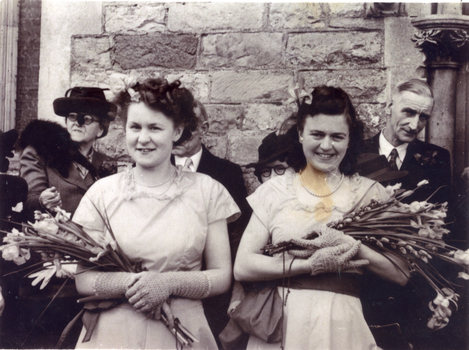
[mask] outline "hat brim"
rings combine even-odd
[[[281,152],[279,152],[275,153],[268,158],[264,160],[258,162],[252,163],[247,164],[245,167],[248,168],[255,168],[257,169],[265,167],[268,164],[277,160],[276,158],[279,158],[280,156],[288,154],[290,151],[290,149],[285,150],[284,148]]]
[[[107,101],[99,100],[100,99],[81,97],[78,98],[70,97],[57,98],[53,103],[54,111],[57,115],[65,117],[69,115],[69,113],[73,112],[78,113],[89,113],[101,117],[105,116],[109,119],[115,119],[111,116],[108,116],[108,113],[111,112],[116,113],[117,109],[116,105]]]

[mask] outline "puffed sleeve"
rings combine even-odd
[[[361,177],[361,184],[360,189],[363,194],[357,206],[361,206],[366,205],[373,199],[380,202],[388,200],[393,192],[392,190],[386,190],[386,188],[378,182],[367,178]]]
[[[207,176],[204,176],[203,183],[204,192],[209,189],[207,196],[208,201],[207,205],[208,221],[209,224],[222,219],[226,219],[228,223],[235,221],[241,214],[240,209],[231,196],[228,191],[223,185]]]
[[[85,194],[81,200],[72,218],[73,221],[82,226],[85,231],[94,239],[97,240],[105,237],[105,223],[103,219],[105,214],[104,202],[99,182],[95,182]]]
[[[276,196],[274,193],[275,191],[273,179],[263,184],[256,189],[254,193],[247,197],[247,200],[253,211],[261,222],[268,228],[269,226],[271,209],[272,207],[272,201]]]
[[[31,146],[27,146],[23,151],[20,157],[20,176],[25,179],[28,185],[28,194],[24,209],[29,216],[36,210],[43,210],[43,209],[39,201],[40,194],[49,187],[48,177],[47,177],[45,161],[40,157],[35,149]]]

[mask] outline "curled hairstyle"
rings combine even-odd
[[[352,175],[355,171],[357,160],[363,141],[363,123],[357,119],[356,112],[347,93],[340,88],[325,86],[319,86],[313,90],[311,105],[303,99],[300,103],[297,115],[297,122],[296,127],[299,132],[303,132],[306,120],[309,116],[313,118],[317,115],[321,114],[330,115],[345,115],[346,121],[349,128],[349,144],[345,155],[339,166],[339,171],[347,175]],[[296,144],[286,162],[296,170],[294,171],[299,171],[305,167],[307,162],[303,152],[302,145],[296,140]]]
[[[141,84],[137,83],[132,89],[139,93],[139,101],[145,103],[146,106],[152,110],[163,113],[167,117],[173,121],[175,127],[183,126],[184,130],[182,136],[174,145],[178,145],[191,137],[191,132],[197,129],[198,121],[194,112],[195,102],[192,93],[186,88],[180,87],[181,83],[178,79],[170,84],[166,79],[160,78],[155,79],[151,78],[146,80]],[[118,113],[123,119],[125,124],[127,123],[128,109],[133,100],[127,90],[119,92],[114,101],[118,107]]]

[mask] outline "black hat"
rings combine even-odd
[[[252,163],[246,165],[247,168],[253,167],[257,169],[261,168],[270,163],[274,161],[281,156],[286,155],[292,150],[292,141],[287,133],[285,134],[277,136],[275,132],[273,132],[265,137],[262,142],[258,149],[258,162]]]
[[[392,170],[385,156],[374,153],[364,153],[359,156],[357,162],[357,171],[360,175],[371,179],[381,183],[399,179],[407,175],[408,171],[402,170],[404,171]]]
[[[114,104],[107,101],[104,94],[104,89],[93,87],[75,87],[66,91],[65,97],[56,99],[53,103],[54,111],[57,115],[67,117],[71,112],[80,113],[89,113],[95,115],[100,118],[105,118],[111,121],[115,119],[115,114],[117,110],[117,106]]]

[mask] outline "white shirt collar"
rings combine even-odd
[[[387,160],[388,159],[389,159],[390,154],[393,149],[395,148],[398,152],[398,156],[396,160],[396,164],[398,168],[399,170],[401,166],[404,159],[406,155],[407,148],[409,144],[408,143],[404,143],[396,147],[389,143],[389,141],[384,137],[384,133],[382,132],[381,131],[379,138],[379,154],[381,155],[385,155]]]
[[[190,157],[183,157],[175,156],[175,165],[179,165],[184,166],[185,162],[187,158],[191,158],[192,162],[191,169],[193,172],[197,171],[199,165],[201,160],[202,154],[202,146],[201,148],[197,153]]]

